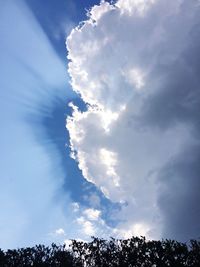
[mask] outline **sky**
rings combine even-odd
[[[0,143],[0,247],[4,249],[35,245],[39,243],[48,244],[52,242],[67,243],[72,239],[89,240],[90,236],[128,238],[134,235],[145,236],[150,239],[171,238],[186,242],[192,238],[199,238],[200,228],[200,176],[199,122],[200,106],[200,16],[200,2],[196,0],[119,0],[115,2],[87,0],[51,0],[45,2],[38,0],[8,0],[1,3],[0,16],[0,56],[1,60],[0,71],[0,116],[1,120]]]

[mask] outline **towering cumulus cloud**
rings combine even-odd
[[[72,31],[67,40],[68,57],[69,61],[68,71],[71,77],[71,83],[73,88],[80,96],[87,105],[87,110],[82,112],[72,104],[73,115],[67,119],[67,126],[70,136],[72,155],[78,162],[84,177],[96,185],[110,200],[121,204],[121,213],[112,215],[119,222],[113,233],[127,237],[132,234],[145,235],[150,238],[168,237],[183,240],[199,236],[200,230],[200,148],[199,144],[200,122],[200,2],[196,0],[119,0],[114,5],[104,1],[90,10],[87,20]]]

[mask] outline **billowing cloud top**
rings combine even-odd
[[[113,4],[103,1],[97,6],[93,7],[88,15],[88,20],[73,30],[67,39],[67,44],[69,64],[68,71],[71,77],[71,84],[74,90],[78,93],[88,106],[87,111],[81,112],[72,104],[74,111],[72,117],[67,118],[67,126],[70,136],[72,154],[79,163],[79,167],[87,180],[93,182],[111,201],[121,203],[121,213],[113,216],[120,222],[113,232],[124,236],[133,235],[145,235],[150,238],[168,237],[184,240],[198,236],[200,231],[200,195],[198,190],[200,185],[199,169],[200,155],[199,144],[200,82],[200,3],[196,0],[120,0]]]

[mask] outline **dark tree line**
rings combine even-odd
[[[24,267],[28,266],[41,267],[85,267],[89,266],[93,267],[114,267],[118,266],[123,267],[168,267],[166,266],[179,267],[185,266],[192,267],[200,267],[200,241],[195,240],[191,240],[189,244],[182,243],[172,240],[152,241],[148,241],[143,237],[133,237],[130,239],[122,240],[112,238],[109,240],[100,239],[94,237],[91,242],[86,243],[74,240],[72,242],[71,249],[67,250],[65,245],[60,245],[52,244],[49,248],[41,244],[31,248],[23,248],[4,251],[0,249],[0,267]]]

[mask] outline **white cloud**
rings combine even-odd
[[[94,21],[97,22],[99,21],[101,17],[109,11],[115,8],[107,2],[102,0],[100,5],[94,5],[90,11],[88,15],[92,22],[94,23]]]
[[[79,225],[79,233],[81,237],[85,240],[87,240],[83,242],[89,241],[91,236],[97,236],[103,238],[107,238],[110,236],[114,236],[117,238],[129,238],[133,236],[146,236],[146,238],[150,239],[155,233],[152,231],[151,226],[144,222],[143,221],[131,223],[127,221],[117,225],[116,227],[112,227],[106,224],[105,220],[103,218],[102,220],[102,215],[101,211],[96,209],[91,208],[87,208],[85,209],[80,210],[77,218],[75,222]],[[158,228],[156,228],[157,232]],[[69,241],[67,241],[68,245]]]
[[[119,0],[116,5],[120,10],[122,13],[127,12],[130,16],[135,14],[133,13],[135,13],[142,16],[143,15],[147,12],[148,8],[150,8],[150,6],[157,0]]]
[[[87,220],[82,216],[78,218],[77,221],[77,222],[82,228],[83,233],[87,236],[91,236],[95,235],[95,229],[92,223],[88,220]]]
[[[90,209],[85,209],[83,212],[84,216],[85,214],[86,216],[89,220],[95,221],[98,220],[101,213],[101,211],[96,209],[88,208]]]
[[[71,83],[74,90],[78,92],[88,106],[88,111],[80,112],[75,106],[72,117],[68,118],[67,122],[72,150],[84,177],[96,185],[110,199],[115,202],[125,203],[119,215],[115,215],[115,219],[122,220],[117,227],[117,232],[122,234],[125,228],[129,234],[146,234],[150,237],[160,237],[162,233],[163,218],[158,206],[159,185],[161,181],[158,175],[160,170],[166,165],[168,161],[176,157],[185,147],[193,142],[191,127],[185,120],[177,119],[176,110],[177,105],[171,106],[173,100],[172,83],[181,85],[177,88],[182,88],[183,77],[190,77],[191,73],[186,62],[183,69],[183,60],[182,55],[188,51],[190,36],[194,26],[198,25],[199,17],[195,1],[188,2],[184,0],[177,1],[161,0],[155,1],[133,0],[119,1],[113,6],[103,2],[93,10],[97,16],[85,22],[83,26],[75,29],[67,39],[68,57],[70,61],[68,70],[71,77]],[[159,105],[162,94],[166,94],[164,105]],[[188,89],[186,89],[175,98],[180,99]],[[161,126],[171,120],[168,127]],[[176,123],[168,116],[174,116]],[[170,92],[168,97],[166,92]],[[165,118],[166,109],[168,111]]]
[[[148,238],[149,238],[149,234],[150,228],[149,226],[143,223],[134,223],[133,225],[129,225],[127,228],[117,229],[117,228],[112,231],[119,236],[124,238],[127,239],[132,237],[133,236],[144,236]]]
[[[56,230],[55,233],[57,235],[65,235],[65,233],[64,229],[60,228]]]
[[[116,153],[115,153],[104,148],[101,148],[100,151],[100,159],[102,163],[102,164],[106,166],[106,175],[107,177],[111,177],[113,180],[113,185],[115,186],[119,186],[120,180],[120,179],[116,172],[115,167],[117,164],[117,157]]]

